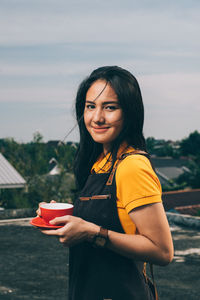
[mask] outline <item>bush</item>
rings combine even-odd
[[[28,185],[28,190],[24,189],[5,189],[1,191],[0,206],[1,206],[7,209],[20,208],[36,208],[39,202],[48,202],[53,199],[59,202],[72,202],[74,197],[75,184],[74,183],[74,176],[70,173],[63,172],[59,175],[53,175],[55,176],[47,175],[40,176],[38,175],[33,177],[29,179],[27,183]]]

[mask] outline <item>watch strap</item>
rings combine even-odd
[[[107,241],[108,239],[108,229],[106,229],[101,226],[100,225],[100,230],[98,236],[104,237]]]
[[[93,244],[95,247],[99,247],[103,248],[105,247],[107,243],[109,238],[108,237],[108,229],[106,229],[101,226],[100,225],[100,229],[99,231],[94,238],[93,243]]]

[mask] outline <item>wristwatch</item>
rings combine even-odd
[[[94,246],[97,247],[104,248],[106,245],[109,239],[108,238],[108,229],[106,229],[100,226],[100,229],[98,233],[94,238],[93,243]]]

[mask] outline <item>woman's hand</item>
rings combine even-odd
[[[62,217],[58,217],[50,221],[50,225],[64,224],[62,223],[66,224],[61,228],[54,230],[53,229],[49,230],[41,230],[41,232],[47,235],[58,236],[61,243],[64,243],[64,245],[69,247],[74,245],[84,240],[90,241],[99,231],[99,226],[95,224],[86,221],[78,217],[67,215]]]
[[[39,205],[38,209],[36,211],[37,216],[41,216],[41,212],[40,207],[41,205],[46,203],[48,202],[40,202]],[[56,203],[56,201],[55,200],[51,200],[50,203]]]

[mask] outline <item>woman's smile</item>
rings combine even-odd
[[[92,126],[93,131],[97,132],[98,133],[102,133],[106,132],[109,128],[110,127],[106,127],[100,126],[101,127],[96,126]]]
[[[85,125],[92,138],[95,142],[103,144],[104,152],[110,151],[109,150],[112,142],[117,138],[121,131],[123,127],[123,113],[121,108],[116,94],[111,85],[103,80],[98,80],[94,82],[87,92],[86,97],[84,113],[84,119]]]

